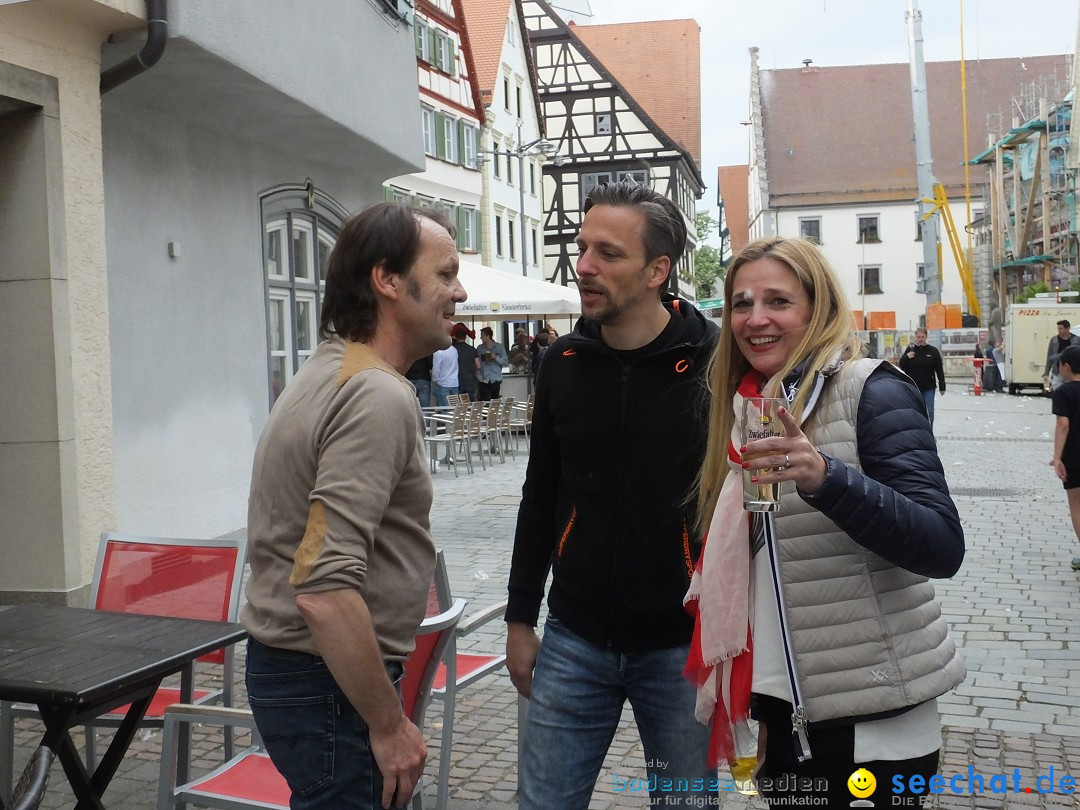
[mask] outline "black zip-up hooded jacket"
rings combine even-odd
[[[536,625],[549,565],[553,575],[548,600],[550,613],[573,632],[596,645],[630,654],[688,644],[694,624],[681,606],[701,544],[694,531],[695,509],[688,497],[703,457],[707,435],[707,404],[703,374],[719,330],[684,300],[665,300],[672,317],[657,339],[636,351],[615,351],[602,342],[598,325],[581,318],[572,333],[557,340],[547,351],[538,374],[528,468],[518,517],[505,620]]]

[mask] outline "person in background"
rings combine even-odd
[[[946,385],[941,354],[937,348],[927,343],[927,330],[921,327],[916,329],[914,342],[905,350],[900,359],[899,366],[915,383],[922,397],[931,428],[934,422],[935,388],[935,378],[941,394],[945,395]]]
[[[433,358],[432,381],[434,389],[433,393],[436,405],[440,407],[449,407],[448,395],[459,393],[458,384],[459,377],[458,364],[459,355],[454,346],[450,346],[434,353]]]
[[[475,339],[475,332],[471,330],[463,323],[458,322],[452,329],[453,348],[458,352],[458,393],[467,394],[470,401],[476,401],[478,396],[478,383],[477,374],[480,369],[480,362],[477,350],[465,339]]]
[[[449,345],[449,320],[466,295],[457,277],[459,262],[451,225],[440,214],[382,202],[345,221],[329,259],[319,333],[324,340],[288,383],[271,410],[254,455],[247,524],[250,571],[242,620],[250,636],[246,660],[246,682],[251,710],[268,754],[290,789],[292,810],[335,808],[370,810],[407,805],[421,776],[427,753],[423,732],[408,719],[396,685],[426,609],[437,554],[429,528],[432,486],[425,449],[423,421],[413,386],[402,376],[413,362]]]
[[[736,761],[733,738],[747,718],[752,696],[765,750],[758,783],[773,808],[805,803],[846,809],[852,801],[847,780],[863,766],[882,779],[903,779],[903,790],[891,795],[894,804],[917,806],[921,789],[937,771],[942,740],[936,699],[964,681],[965,670],[928,579],[954,576],[964,557],[964,531],[948,488],[921,394],[910,378],[886,361],[862,358],[863,346],[849,328],[850,308],[842,286],[820,249],[810,240],[772,236],[752,241],[733,259],[725,279],[721,336],[708,370],[712,402],[698,505],[708,537],[688,597],[699,618],[687,667],[699,685],[699,716],[712,720],[715,745],[729,763]],[[743,442],[742,405],[751,396],[779,397],[788,403],[779,413],[786,435]],[[778,487],[779,511],[747,513],[743,507],[743,470],[752,470],[754,485]],[[821,793],[801,786],[825,784]]]
[[[1000,340],[992,346],[992,355],[999,374],[999,386],[997,390],[1000,393],[1004,393],[1006,384],[1005,379],[1006,368],[1004,348],[1004,342]]]
[[[1071,334],[1071,324],[1069,320],[1064,319],[1057,322],[1057,335],[1050,340],[1048,344],[1046,363],[1043,376],[1044,382],[1050,381],[1051,391],[1055,390],[1062,385],[1063,379],[1059,371],[1059,358],[1064,349],[1072,345],[1080,345],[1080,337]]]
[[[1062,352],[1058,361],[1063,383],[1052,392],[1052,412],[1055,417],[1054,454],[1050,463],[1065,489],[1072,525],[1078,540],[1080,540],[1080,346],[1068,346]],[[1073,557],[1070,564],[1073,570],[1080,571],[1080,557]]]
[[[534,379],[539,370],[541,362],[548,350],[550,339],[547,332],[542,331],[537,334],[533,344],[535,351],[532,358],[532,372]]]
[[[427,407],[431,405],[431,376],[433,365],[433,359],[432,354],[419,359],[411,365],[405,375],[415,388],[417,397],[421,407]]]
[[[488,401],[499,398],[501,394],[501,385],[503,378],[503,367],[508,364],[508,357],[505,348],[493,339],[493,331],[491,327],[482,327],[481,332],[481,345],[478,350],[480,364],[478,393],[480,401]]]
[[[510,347],[508,358],[511,368],[511,373],[518,374],[528,374],[532,365],[532,354],[528,334],[524,328],[518,326],[515,330],[514,344]]]

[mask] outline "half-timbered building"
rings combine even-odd
[[[705,188],[700,171],[700,93],[699,26],[691,20],[592,26],[567,25],[545,0],[523,0],[522,6],[537,76],[537,87],[547,136],[567,160],[562,166],[544,165],[545,182],[545,273],[548,279],[565,285],[576,281],[574,240],[580,228],[582,204],[591,187],[625,178],[646,184],[675,201],[686,218],[689,240],[685,255],[669,281],[671,290],[693,299],[694,209]]]

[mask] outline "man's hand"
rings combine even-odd
[[[507,666],[512,682],[519,694],[528,699],[531,694],[532,675],[539,649],[540,642],[535,629],[527,624],[519,622],[508,622],[506,648]]]
[[[384,780],[382,802],[384,808],[408,806],[412,799],[413,792],[421,777],[427,755],[427,748],[420,730],[402,713],[398,725],[386,733],[378,733],[375,728],[369,728],[372,753]]]
[[[909,351],[906,355],[908,359],[913,359],[915,358],[915,354],[913,351]]]
[[[1063,463],[1060,459],[1053,459],[1050,463],[1059,479],[1063,482],[1067,479],[1067,471]]]

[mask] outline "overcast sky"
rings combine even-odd
[[[748,119],[749,47],[758,46],[761,69],[798,68],[807,57],[820,66],[909,62],[907,0],[631,0],[589,0],[595,24],[664,19],[694,18],[701,27],[702,131],[702,173],[708,188],[698,206],[716,208],[716,166],[748,162],[747,129],[739,123]],[[963,0],[965,59],[1073,53],[1076,47],[1078,0]],[[960,59],[960,0],[919,0],[926,61]],[[553,0],[559,7],[585,9],[587,0]],[[641,59],[663,59],[663,53],[649,54],[648,43],[641,43]]]

